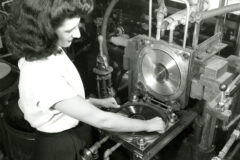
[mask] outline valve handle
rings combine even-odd
[[[221,95],[219,105],[221,109],[221,111],[224,111],[225,110],[224,107],[226,99],[225,91],[227,90],[228,86],[229,85],[222,83],[224,84],[220,84],[219,88],[221,92]]]

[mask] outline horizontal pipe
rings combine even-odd
[[[200,13],[200,20],[208,19],[209,18],[220,15],[227,13],[236,11],[240,10],[240,3],[236,3],[238,4],[233,4],[229,5],[219,8],[208,11],[203,11],[198,13],[198,16]]]

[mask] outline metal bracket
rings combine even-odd
[[[203,61],[203,62],[205,61],[220,51],[227,46],[227,44],[221,43],[221,40],[222,34],[223,33],[219,32],[217,33],[213,36],[209,38],[197,46],[196,51],[194,52],[196,52],[195,56],[196,60]]]

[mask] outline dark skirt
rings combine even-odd
[[[89,147],[92,143],[91,131],[91,127],[83,124],[80,125],[72,129],[58,133],[51,133],[37,132],[35,148],[34,147],[34,152],[32,160],[81,160],[81,154],[83,150],[85,147]]]

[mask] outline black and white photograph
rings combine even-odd
[[[0,0],[0,160],[240,160],[240,0]]]

